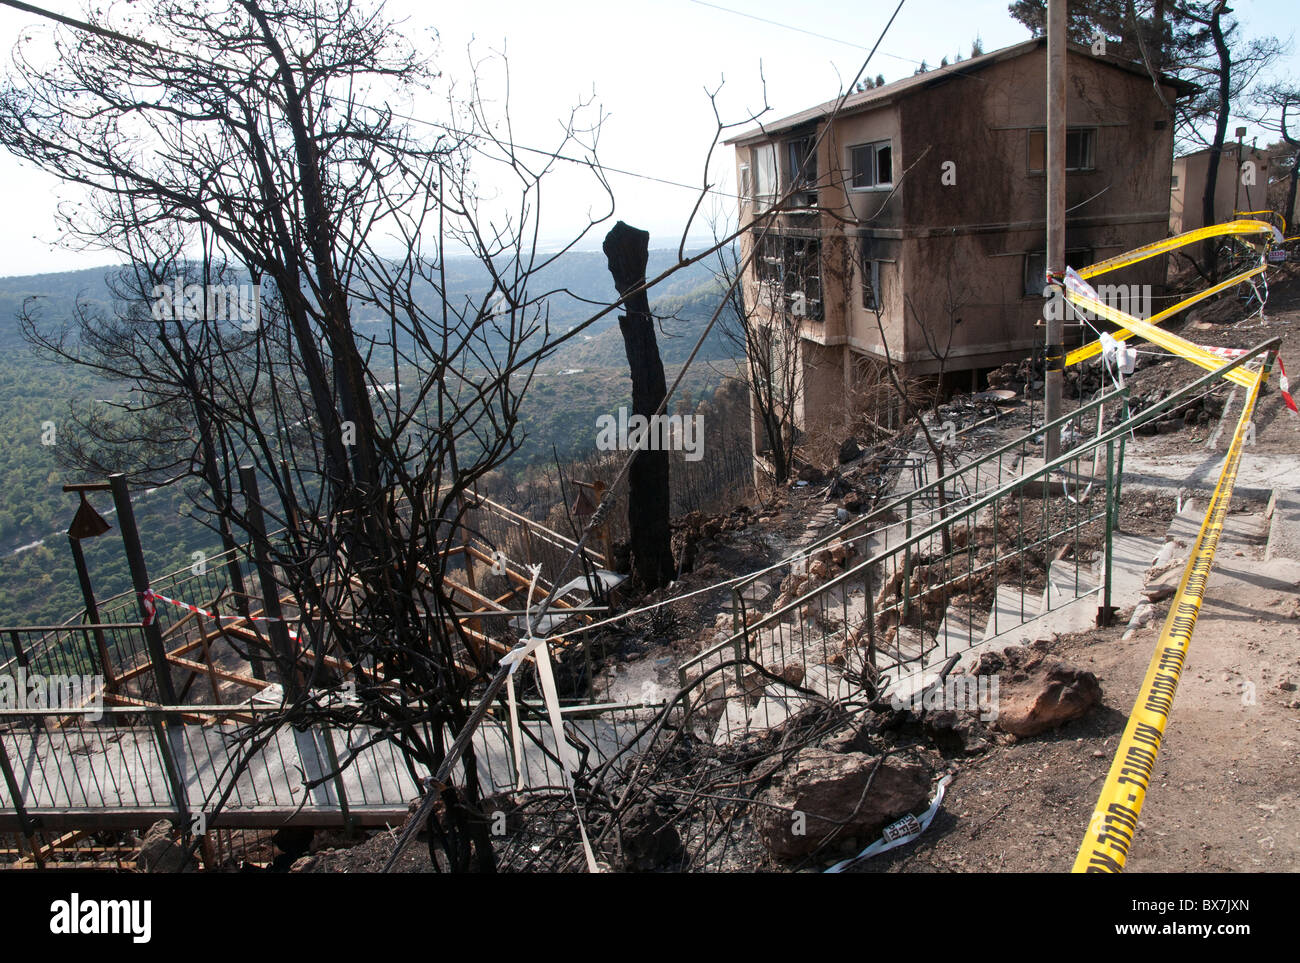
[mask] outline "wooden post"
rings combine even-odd
[[[146,598],[150,584],[125,476],[121,472],[110,476],[109,481],[117,512],[120,531],[142,622],[148,622],[142,630],[157,686],[159,702],[164,705],[176,705],[176,696],[156,614],[151,618]]]

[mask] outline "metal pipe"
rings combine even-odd
[[[1047,204],[1046,269],[1049,275],[1059,276],[1065,272],[1065,230],[1066,202],[1065,180],[1066,112],[1066,0],[1047,0],[1046,178]],[[1059,299],[1053,295],[1046,303],[1050,309],[1045,311],[1046,337],[1044,401],[1044,420],[1049,423],[1061,416],[1064,363],[1063,320]],[[1060,454],[1059,430],[1049,429],[1046,438],[1045,457],[1049,462]]]

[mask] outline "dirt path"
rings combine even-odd
[[[1127,867],[1134,872],[1300,871],[1300,692],[1300,562],[1280,557],[1265,562],[1262,539],[1235,532],[1252,526],[1230,526],[1221,544]],[[1035,648],[1087,667],[1103,681],[1103,706],[1051,734],[1017,742],[1006,736],[982,758],[960,762],[942,813],[920,842],[861,868],[865,871],[1069,871],[1168,611],[1164,601],[1153,624],[1125,642],[1122,626],[1036,643]]]

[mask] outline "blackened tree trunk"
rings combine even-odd
[[[1215,131],[1208,162],[1205,187],[1202,201],[1203,225],[1208,227],[1216,223],[1215,212],[1216,191],[1221,154],[1226,138],[1230,112],[1231,79],[1232,59],[1222,27],[1222,19],[1226,6],[1225,0],[1220,0],[1213,8],[1208,23],[1219,64],[1217,75],[1218,85],[1218,107],[1215,119]],[[1206,241],[1204,249],[1208,268],[1207,274],[1211,280],[1216,279],[1218,274],[1218,240],[1213,238]],[[1239,170],[1235,176],[1240,177]]]
[[[619,221],[604,239],[603,247],[616,288],[625,301],[626,314],[619,317],[632,383],[633,415],[642,415],[647,421],[646,439],[651,443],[667,435],[649,428],[667,393],[664,370],[658,348],[645,285],[649,234]],[[660,446],[657,451],[644,442],[630,466],[628,514],[633,570],[639,581],[649,590],[668,584],[674,576],[669,523],[670,501],[668,452]]]

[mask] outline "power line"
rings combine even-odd
[[[166,54],[177,57],[184,56],[196,63],[225,70],[230,68],[192,54],[182,55],[163,46],[16,0],[0,0],[0,4],[45,18],[73,28],[142,48],[157,54]],[[561,161],[594,168],[600,171],[636,178],[697,193],[703,192],[732,200],[739,200],[738,194],[669,179],[622,168],[612,167],[591,159],[570,156],[547,149],[532,147],[511,141],[509,146],[513,149],[546,156]],[[490,139],[488,135],[460,130],[449,125],[405,114],[386,108],[390,115],[399,119],[436,128],[463,138]],[[366,105],[357,105],[378,112],[379,108]]]
[[[855,42],[819,33],[800,27],[780,22],[742,11],[722,6],[702,0],[688,0],[692,3],[766,24],[793,31],[806,35],[851,47],[868,52],[871,48]],[[878,51],[883,55],[912,64],[920,64],[923,62],[882,51]]]

